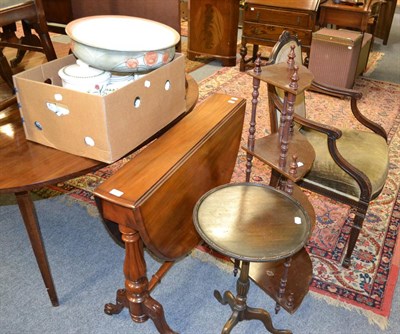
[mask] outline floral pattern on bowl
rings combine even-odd
[[[135,17],[112,15],[102,15],[82,18],[71,22],[66,26],[66,31],[71,40],[71,50],[77,58],[94,67],[108,71],[136,73],[148,72],[157,68],[169,62],[174,58],[176,45],[180,39],[180,35],[173,28],[155,21]]]

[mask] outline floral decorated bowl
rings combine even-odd
[[[169,62],[174,58],[176,45],[180,39],[179,33],[171,27],[155,21],[136,17],[116,15],[102,15],[98,16],[91,16],[78,19],[71,22],[66,26],[66,32],[71,40],[71,49],[74,55],[86,63],[96,68],[108,71],[137,73],[148,72],[157,68]]]

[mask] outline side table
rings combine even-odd
[[[368,7],[368,3],[366,1],[364,6],[351,6],[343,4],[336,4],[333,0],[329,0],[320,5],[319,24],[321,27],[325,27],[329,24],[335,25],[341,27],[356,29],[359,31],[363,32],[367,31],[368,24],[368,20],[370,16],[370,11]]]
[[[125,260],[124,264],[125,288],[117,291],[116,303],[110,303],[105,306],[105,312],[110,315],[120,313],[123,308],[128,308],[132,320],[137,323],[141,323],[149,319],[153,321],[159,333],[166,334],[176,333],[167,325],[162,305],[151,296],[150,292],[178,259],[189,253],[201,241],[191,221],[193,209],[198,199],[207,191],[219,185],[229,182],[235,165],[242,132],[245,109],[245,100],[222,94],[215,94],[195,108],[191,113],[157,140],[152,143],[97,188],[94,192],[99,210],[110,231],[117,230],[125,247]],[[149,282],[144,255],[144,246],[163,263]]]
[[[222,296],[218,291],[214,291],[214,295],[219,302],[224,305],[229,304],[232,310],[232,315],[223,328],[222,333],[230,333],[231,329],[240,321],[256,319],[261,321],[269,332],[289,334],[291,330],[280,330],[273,327],[271,317],[268,312],[262,309],[249,307],[246,302],[250,283],[249,278],[249,272],[250,262],[273,262],[284,260],[285,264],[285,270],[280,280],[280,293],[284,294],[292,256],[301,250],[309,238],[311,230],[310,218],[304,208],[292,197],[280,190],[264,185],[252,183],[239,183],[235,184],[226,184],[211,190],[201,197],[194,208],[193,219],[197,231],[206,243],[219,252],[241,262],[241,269],[240,276],[237,282],[237,293],[236,297],[228,290]]]
[[[0,121],[0,193],[11,194],[15,195],[43,280],[53,306],[58,306],[59,302],[51,273],[35,207],[29,193],[32,190],[58,183],[83,175],[105,166],[105,163],[71,154],[39,144],[26,140],[19,111],[11,108],[3,111]],[[194,79],[188,75],[186,91],[187,110],[183,117],[194,108],[198,97],[198,86]],[[162,130],[151,139],[155,138],[167,130],[168,128]]]
[[[0,193],[14,194],[25,225],[38,266],[51,302],[53,306],[58,306],[59,302],[52,276],[46,252],[34,203],[30,195],[30,191],[36,189],[61,182],[86,174],[104,166],[104,163],[90,159],[73,155],[26,140],[20,116],[18,110],[8,109],[1,112],[4,117],[0,121]]]
[[[309,51],[311,44],[312,32],[316,30],[317,13],[320,2],[319,0],[300,0],[294,1],[268,0],[248,0],[245,5],[242,37],[240,53],[241,57],[240,66],[240,71],[245,71],[247,63],[255,61],[259,49],[259,45],[270,46],[274,46],[277,41],[284,30],[288,30],[292,34],[298,36],[305,51],[309,56]],[[253,44],[253,52],[251,57],[247,58],[247,44]]]

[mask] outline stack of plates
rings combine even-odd
[[[114,91],[123,87],[135,80],[135,76],[132,74],[113,72],[110,78],[109,84],[107,86],[104,92],[104,95],[114,92]]]

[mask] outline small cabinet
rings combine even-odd
[[[223,66],[236,66],[236,59],[238,39],[239,9],[239,0],[190,0],[189,5],[189,23],[188,46],[187,55],[188,59],[193,60],[199,56],[206,56],[213,57],[222,62]]]
[[[316,0],[280,1],[282,0],[250,0],[245,2],[243,28],[240,52],[241,57],[240,66],[240,71],[245,71],[247,63],[254,62],[260,45],[269,46],[274,46],[283,31],[286,30],[298,37],[302,44],[304,51],[309,55],[310,46],[311,46],[312,33],[316,30],[317,14],[320,1]],[[253,44],[253,51],[251,56],[247,58],[247,44]]]

